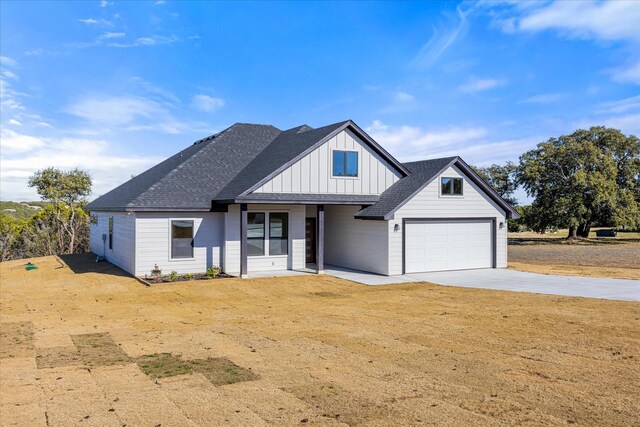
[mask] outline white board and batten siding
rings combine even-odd
[[[204,273],[209,268],[215,266],[220,267],[222,263],[222,250],[224,238],[223,213],[153,212],[137,212],[135,232],[137,243],[135,253],[136,262],[135,275],[140,276],[150,274],[156,263],[164,275],[176,270],[177,274],[193,273]],[[194,224],[194,258],[182,259],[171,259],[171,220],[191,220]]]
[[[506,212],[486,195],[477,185],[472,182],[456,167],[452,166],[437,177],[410,200],[396,211],[392,220],[387,221],[389,240],[389,275],[398,275],[403,273],[403,247],[402,228],[403,219],[418,218],[495,218],[496,224],[496,268],[503,268],[507,266],[507,230],[505,218]],[[462,177],[464,181],[463,196],[441,196],[440,191],[440,177]],[[396,224],[400,225],[399,231],[393,231]],[[478,233],[486,231],[480,226]],[[499,225],[502,221],[504,227],[500,230]],[[460,227],[453,227],[455,231]],[[408,239],[410,245],[412,240]]]
[[[305,205],[296,205],[248,204],[248,212],[260,212],[265,213],[265,256],[248,256],[248,273],[257,272],[293,269],[301,269],[305,267]],[[225,237],[223,255],[224,259],[223,263],[225,273],[232,275],[240,275],[240,205],[229,205],[228,212],[224,213],[224,232]],[[289,243],[287,255],[268,255],[269,239],[269,231],[268,216],[270,212],[285,212],[289,214],[289,227],[288,231]]]
[[[379,195],[402,177],[396,170],[365,143],[349,130],[344,130],[278,174],[255,191],[257,193],[288,193],[323,194]],[[347,151],[354,151],[358,153],[358,177],[332,177],[332,162],[334,150]]]
[[[135,213],[111,212],[99,212],[91,212],[91,216],[97,218],[90,225],[90,250],[97,255],[104,256],[106,260],[128,272],[134,275],[135,267],[135,250],[136,246],[135,231]],[[113,234],[112,249],[109,248],[109,218],[113,218]],[[103,244],[102,235],[106,235],[107,240]]]
[[[368,271],[384,275],[388,275],[388,230],[387,221],[368,221],[355,219],[354,214],[362,208],[358,206],[328,205],[325,208],[325,245],[324,260],[326,264],[358,270]]]

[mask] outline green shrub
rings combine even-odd
[[[179,276],[177,272],[175,271],[171,271],[171,273],[167,276],[167,280],[171,282],[174,282],[178,280],[179,278]]]
[[[191,273],[187,273],[183,275],[183,278],[186,280],[192,280],[192,275]]]
[[[208,268],[206,273],[209,278],[214,278],[219,274],[220,270],[220,268],[218,267],[211,267],[209,268]]]

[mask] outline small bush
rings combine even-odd
[[[183,275],[183,278],[186,280],[192,280],[192,275],[191,273],[187,273]]]
[[[168,275],[167,280],[171,282],[177,281],[179,278],[179,276],[177,272],[175,271],[173,271]]]
[[[215,278],[220,272],[220,268],[218,267],[212,267],[208,268],[206,273],[209,278]]]

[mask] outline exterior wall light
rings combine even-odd
[[[505,225],[505,224],[504,222],[500,222],[499,225],[499,229],[503,229]]]
[[[394,226],[394,232],[398,232],[400,230],[400,226],[397,222]]]

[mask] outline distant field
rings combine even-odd
[[[542,273],[617,278],[640,279],[640,233],[633,232],[620,232],[616,238],[596,238],[593,230],[589,239],[582,239],[572,242],[566,240],[567,230],[561,230],[555,234],[521,233],[509,233],[509,266],[521,270]]]
[[[40,201],[34,202],[22,202],[4,201],[0,201],[0,212],[6,214],[15,219],[25,219],[29,218],[37,212],[37,211],[48,203]]]

